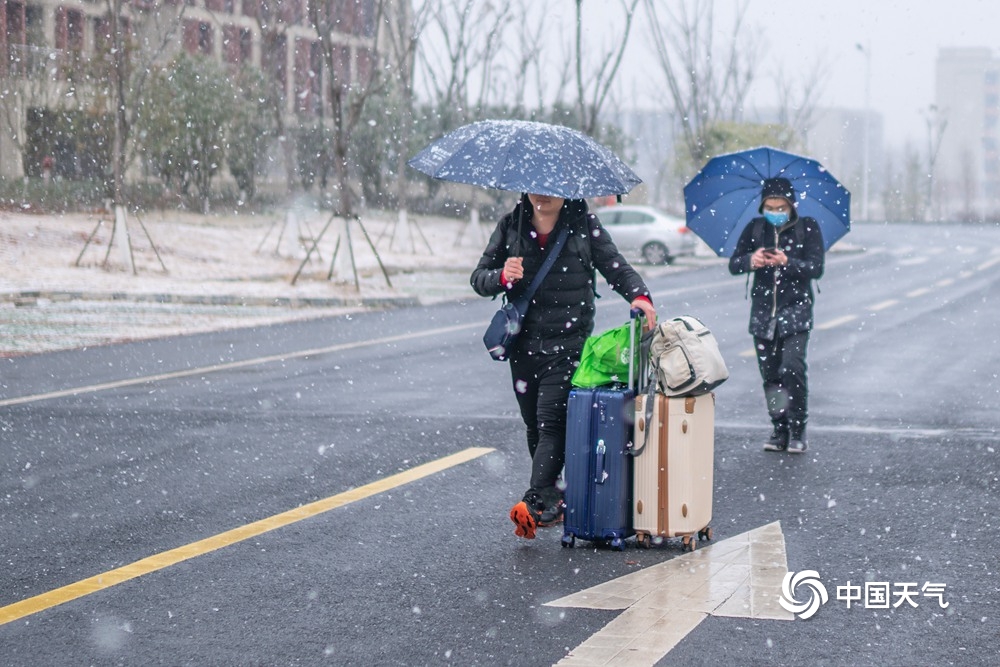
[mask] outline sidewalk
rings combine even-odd
[[[0,357],[114,342],[337,315],[366,309],[402,307],[473,295],[467,277],[478,258],[488,232],[483,225],[478,240],[464,221],[411,217],[415,251],[404,252],[396,221],[383,217],[363,218],[365,229],[378,251],[378,259],[356,222],[346,232],[341,221],[335,220],[320,240],[309,262],[303,263],[308,248],[330,218],[321,212],[296,211],[293,216],[198,215],[159,211],[128,220],[136,272],[127,269],[127,258],[117,243],[108,250],[111,228],[109,216],[98,213],[52,216],[0,213]],[[346,239],[349,232],[361,290],[356,287]],[[303,270],[293,286],[292,279],[301,266]],[[383,274],[380,258],[391,285]]]

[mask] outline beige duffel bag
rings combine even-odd
[[[709,329],[695,317],[681,316],[659,323],[654,331],[650,342],[649,363],[657,391],[669,397],[680,396],[694,396],[710,392],[729,377],[728,369],[719,349],[717,341]]]

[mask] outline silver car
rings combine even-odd
[[[610,233],[616,245],[624,255],[639,256],[648,264],[670,264],[677,256],[694,254],[697,241],[695,236],[686,226],[684,221],[650,206],[632,205],[616,205],[593,210],[603,225]]]

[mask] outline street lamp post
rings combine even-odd
[[[928,107],[926,115],[928,147],[926,202],[925,220],[930,221],[935,219],[934,210],[934,178],[935,166],[940,148],[941,140],[948,123],[946,114],[933,104]]]
[[[865,110],[863,144],[862,187],[862,219],[866,221],[869,219],[869,208],[870,146],[870,119],[871,115],[870,98],[871,70],[871,53],[870,46],[864,46],[858,42],[855,47],[864,55],[866,60],[865,83]]]

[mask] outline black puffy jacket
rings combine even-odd
[[[778,229],[757,217],[743,230],[729,264],[730,272],[735,275],[751,272],[751,254],[760,247],[780,247],[788,256],[788,265],[780,267],[765,267],[755,271],[751,296],[750,334],[758,337],[769,338],[769,325],[772,317],[776,318],[776,334],[780,337],[811,330],[813,326],[813,293],[810,281],[821,278],[824,270],[824,242],[817,222],[813,218],[803,217]],[[760,230],[759,238],[755,238],[755,230]]]
[[[556,225],[548,238],[545,252],[540,248],[531,222],[532,210],[526,197],[497,224],[470,280],[473,289],[481,296],[496,296],[507,291],[500,279],[506,258],[520,255],[523,259],[524,275],[506,295],[513,300],[525,291],[540,268],[561,229],[568,225],[570,234],[555,263],[537,290],[528,308],[523,327],[516,350],[549,353],[565,349],[580,351],[594,327],[595,299],[594,287],[595,269],[605,277],[613,290],[630,302],[640,296],[651,297],[644,281],[619,252],[611,237],[583,200],[566,200]],[[520,243],[516,243],[518,221],[523,206],[526,215],[522,223]]]

